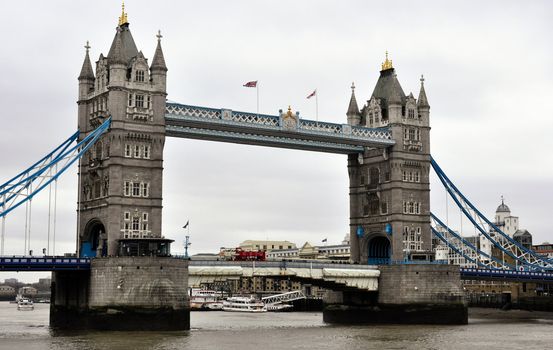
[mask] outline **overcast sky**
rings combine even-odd
[[[168,68],[168,99],[186,104],[255,112],[255,90],[242,87],[246,81],[259,80],[261,113],[275,114],[291,105],[303,118],[314,119],[315,101],[305,99],[316,87],[319,94],[319,119],[344,124],[353,80],[360,105],[370,98],[387,49],[405,93],[418,95],[420,74],[424,74],[426,91],[431,106],[432,154],[449,176],[479,208],[492,218],[503,194],[513,214],[520,217],[520,224],[534,235],[534,242],[553,241],[549,216],[553,208],[553,162],[549,154],[553,144],[553,113],[550,106],[553,92],[552,5],[550,1],[182,1],[126,1],[131,31],[138,47],[152,61],[158,28],[163,34],[162,44]],[[168,138],[165,147],[163,234],[176,240],[173,251],[183,251],[184,223],[190,219],[191,253],[216,252],[221,246],[234,247],[246,239],[291,240],[299,245],[307,241],[318,245],[324,237],[331,244],[340,242],[349,230],[348,182],[345,156],[202,141]],[[1,46],[0,63],[0,163],[0,183],[32,164],[77,129],[77,78],[83,61],[85,41],[90,40],[92,61],[108,52],[121,10],[118,1],[20,1],[3,3],[0,15]],[[75,251],[77,168],[70,169],[59,182],[56,253]],[[32,247],[36,252],[46,246],[47,192],[33,202]],[[7,217],[6,254],[23,253],[24,207]],[[432,185],[432,211],[445,217],[445,193],[434,178]],[[460,215],[449,208],[450,221]],[[16,277],[25,280],[35,276],[20,274]],[[465,234],[475,233],[464,223]]]

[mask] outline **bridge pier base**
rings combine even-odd
[[[190,328],[190,313],[187,289],[188,269],[188,261],[162,257],[112,257],[93,259],[90,272],[71,272],[67,271],[53,272],[52,297],[50,315],[50,325],[55,328],[73,329],[77,328],[109,330],[186,330]]]
[[[468,324],[467,304],[465,300],[458,267],[446,265],[387,265],[380,267],[379,288],[378,292],[363,292],[355,291],[329,292],[325,298],[325,308],[323,312],[323,320],[328,323],[365,324]]]

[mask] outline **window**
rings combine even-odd
[[[128,106],[131,107],[133,106],[133,95],[134,94],[130,93],[128,95]]]
[[[140,195],[140,183],[133,183],[132,186],[132,196],[139,197]]]
[[[415,140],[415,129],[411,129],[413,128],[409,129],[408,134],[408,139],[411,140]]]
[[[142,70],[137,70],[135,74],[135,80],[138,82],[144,82],[144,71]]]
[[[147,99],[146,108],[150,108],[151,106],[151,96],[149,95],[147,95]]]
[[[149,195],[149,184],[147,183],[140,183],[140,185],[142,197],[148,197]]]
[[[416,118],[415,117],[414,109],[409,109],[408,112],[408,118],[412,119]]]
[[[414,182],[420,182],[420,173],[421,172],[418,171],[414,172]]]
[[[140,95],[138,93],[135,97],[135,106],[140,108],[144,108],[144,95]]]
[[[140,147],[139,145],[135,145],[134,148],[134,158],[140,158]]]
[[[124,184],[124,196],[141,197],[149,197],[149,183],[145,182],[139,182],[125,181]]]
[[[125,144],[125,157],[130,158],[132,156],[131,151],[131,145],[129,144]]]
[[[404,201],[403,204],[403,213],[406,214],[420,214],[421,208],[421,204],[420,202],[408,201]]]
[[[130,212],[124,212],[124,220],[130,220]]]
[[[131,194],[131,182],[129,181],[125,181],[124,184],[124,195],[126,196],[130,196]]]
[[[381,213],[383,214],[387,214],[388,212],[388,207],[387,202],[383,201],[381,203]]]
[[[148,213],[143,213],[142,221],[143,220],[144,221],[148,221]]]
[[[138,217],[134,217],[132,221],[132,230],[138,231],[140,228],[140,221]]]

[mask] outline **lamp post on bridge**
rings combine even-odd
[[[189,259],[188,252],[188,248],[191,244],[189,241],[189,236],[190,238],[189,231],[189,220],[187,220],[187,223],[182,227],[185,229],[187,229],[187,234],[185,237],[185,244],[184,242],[185,253],[184,257],[185,259]]]

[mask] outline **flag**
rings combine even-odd
[[[327,238],[326,238],[321,241],[323,242],[327,242]]]
[[[242,86],[247,87],[257,87],[257,81],[251,81],[246,83]]]
[[[183,227],[185,230],[189,225],[189,220],[187,220],[187,222]]]
[[[311,94],[307,96],[307,99],[309,99],[314,96],[316,95],[316,88]]]

